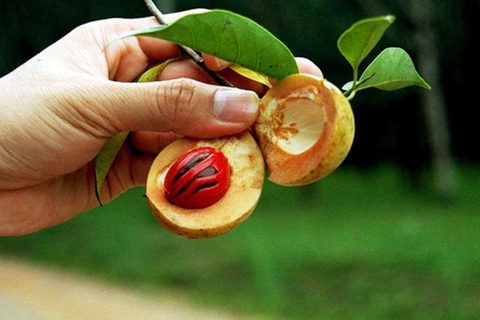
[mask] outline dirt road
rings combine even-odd
[[[204,319],[213,320],[261,320],[257,318],[248,318],[217,310],[201,310],[188,304],[184,298],[167,294],[153,297],[97,280],[69,273],[64,270],[44,267],[17,260],[0,258],[0,320],[84,320],[88,319],[103,320],[174,320],[200,320]]]

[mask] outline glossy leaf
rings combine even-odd
[[[222,59],[272,78],[279,80],[285,77],[299,72],[294,56],[284,44],[267,30],[250,19],[228,11],[220,10],[214,10],[206,12],[184,16],[170,25],[162,25],[129,33],[121,37],[134,36],[148,36],[167,40]]]
[[[102,188],[108,172],[115,158],[128,135],[128,132],[121,132],[112,137],[104,146],[99,154],[95,157],[95,186],[96,196],[100,204],[102,204],[101,197]]]
[[[364,19],[359,21],[354,24],[340,36],[337,43],[338,49],[356,71],[365,57],[367,56],[380,40],[387,29],[394,21],[396,17],[390,15]]]
[[[410,86],[419,86],[429,90],[431,88],[416,70],[412,60],[406,51],[400,48],[387,48],[377,56],[377,57],[367,68],[360,78],[356,91],[372,87],[388,91],[398,90],[399,89]]]
[[[265,85],[271,89],[272,85],[267,77],[263,75],[249,69],[247,69],[238,65],[231,65],[230,68],[231,69],[237,73],[244,77],[262,84]]]

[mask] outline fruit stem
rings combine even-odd
[[[349,90],[344,93],[344,95],[349,101],[355,96],[357,84],[358,78],[358,67],[354,67],[353,70],[353,77],[352,86]]]
[[[191,57],[194,62],[198,65],[214,79],[217,83],[221,85],[230,87],[234,87],[234,85],[214,71],[208,68],[205,63],[203,57],[194,50],[186,46],[180,45],[179,44],[180,50],[184,52]],[[168,21],[160,10],[156,6],[153,0],[144,0],[145,4],[152,15],[156,17],[160,24],[168,25]]]
[[[357,91],[352,91],[347,95],[346,93],[346,99],[349,101],[355,96],[356,92]]]
[[[349,94],[349,99],[353,98],[353,97],[355,94],[356,89],[357,85],[358,77],[358,67],[355,67],[353,71],[353,80],[352,91],[350,95]]]

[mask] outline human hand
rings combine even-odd
[[[179,56],[177,45],[164,41],[145,37],[129,38],[116,42],[105,51],[104,47],[111,39],[130,31],[156,25],[155,18],[140,19],[113,19],[94,22],[79,27],[8,75],[0,79],[1,94],[0,103],[0,235],[18,235],[32,232],[64,222],[81,212],[96,206],[93,160],[111,136],[122,131],[132,131],[128,142],[120,151],[104,184],[102,199],[108,201],[133,186],[144,184],[151,164],[156,154],[171,141],[183,135],[201,138],[215,137],[242,132],[253,123],[257,115],[258,97],[266,90],[263,86],[235,74],[220,60],[205,56],[207,65],[218,71],[241,89],[228,88],[216,86],[206,73],[190,60],[172,62],[162,73],[158,83],[131,83],[151,64]],[[321,76],[320,70],[307,59],[298,59],[300,71]],[[166,15],[170,22],[192,11]]]

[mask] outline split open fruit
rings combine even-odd
[[[347,155],[353,142],[354,130],[354,118],[349,102],[336,87],[324,79],[304,74],[295,74],[282,80],[272,87],[262,99],[260,105],[259,115],[254,126],[259,145],[248,132],[233,136],[209,140],[198,140],[186,138],[175,141],[160,153],[151,167],[147,182],[147,196],[151,210],[159,222],[167,229],[181,236],[192,238],[205,238],[220,235],[230,230],[246,219],[254,209],[258,202],[263,185],[264,173],[264,159],[267,164],[271,182],[282,185],[291,186],[308,184],[323,178],[337,168]]]
[[[201,140],[186,138],[179,139],[171,144],[161,152],[152,165],[148,176],[146,195],[152,212],[158,221],[168,230],[178,235],[190,238],[207,238],[216,236],[226,233],[246,219],[254,209],[260,197],[264,180],[264,161],[261,151],[250,133],[245,132],[240,135],[208,140]]]
[[[304,185],[320,180],[336,169],[346,157],[353,143],[354,131],[354,119],[350,104],[337,87],[324,79],[304,74],[295,74],[284,79],[271,88],[261,100],[259,115],[255,125],[255,129],[270,173],[269,180],[280,185],[293,186]]]

